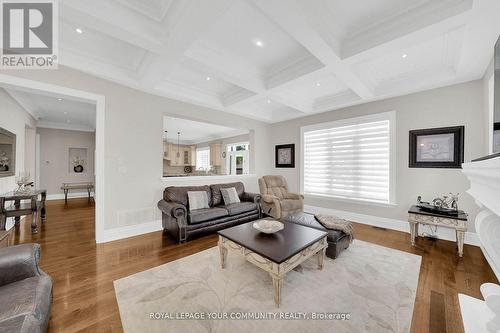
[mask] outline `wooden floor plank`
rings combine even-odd
[[[66,209],[63,201],[51,201],[47,203],[48,220],[37,235],[31,235],[29,223],[23,222],[21,226],[16,228],[14,239],[15,244],[34,242],[40,243],[42,248],[41,268],[54,279],[54,301],[48,332],[121,332],[122,328],[113,285],[114,280],[134,274],[209,248],[217,245],[217,236],[211,235],[180,245],[158,232],[148,234],[99,245],[94,243],[94,207],[88,205],[86,199],[72,199]],[[461,293],[480,298],[479,286],[486,282],[498,282],[478,247],[465,245],[463,259],[457,258],[455,242],[419,238],[415,247],[411,247],[409,234],[401,232],[373,227],[355,223],[356,239],[362,240],[423,256],[412,323],[412,333],[433,333],[443,329],[455,333],[463,332],[457,295]]]

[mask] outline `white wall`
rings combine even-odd
[[[380,207],[372,205],[348,203],[324,199],[306,199],[306,204],[316,206],[406,221],[408,207],[415,202],[419,194],[426,200],[430,200],[439,195],[450,192],[460,192],[459,206],[470,214],[470,221],[474,220],[479,209],[471,197],[465,193],[470,184],[459,169],[421,169],[408,167],[408,156],[409,130],[418,129],[465,125],[465,161],[487,155],[487,146],[485,136],[482,80],[466,83],[355,106],[272,125],[272,145],[296,143],[296,159],[300,160],[300,127],[307,125],[393,110],[396,111],[397,172],[396,207]],[[299,167],[292,169],[274,169],[274,174],[285,175],[292,191],[298,191],[300,187],[300,178]],[[475,230],[472,222],[469,225],[469,231]]]
[[[161,198],[163,189],[168,183],[162,182],[162,158],[163,116],[170,115],[238,128],[244,123],[250,130],[254,130],[256,151],[255,156],[255,174],[262,175],[269,172],[272,159],[272,153],[269,148],[270,134],[270,126],[264,123],[202,107],[138,91],[61,66],[58,70],[40,71],[0,71],[3,75],[11,75],[89,92],[105,96],[105,165],[104,194],[105,198],[104,227],[108,239],[112,239],[114,235],[124,235],[114,228],[129,227],[131,223],[156,225],[156,221],[159,217],[156,205]],[[247,180],[251,186],[255,180]],[[201,184],[212,180],[201,180]]]
[[[29,114],[13,99],[4,91],[6,90],[0,88],[0,127],[1,127],[15,134],[16,134],[16,174],[18,174],[20,170],[24,170],[25,166],[25,135],[26,126],[33,127],[35,126],[35,119]],[[13,190],[18,187],[15,183],[15,176],[0,178],[0,194]],[[7,228],[12,227],[12,221],[8,221]],[[33,151],[36,150],[32,146]]]
[[[40,136],[40,187],[46,189],[49,196],[62,193],[61,187],[62,183],[87,182],[94,182],[94,164],[95,136],[95,132],[88,132],[42,128],[37,128],[37,132]],[[69,151],[70,148],[83,148],[87,149],[87,155],[83,173],[76,173],[71,169],[69,164],[70,160]]]
[[[25,140],[24,163],[24,170],[29,172],[32,180],[35,181],[36,179],[36,163],[35,158],[36,152],[35,147],[36,149],[36,128],[26,127],[25,130]]]

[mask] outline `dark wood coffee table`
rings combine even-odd
[[[327,246],[327,232],[291,223],[284,223],[284,229],[273,234],[264,234],[253,228],[253,222],[248,223],[225,229],[218,232],[219,238],[218,246],[220,250],[221,268],[225,267],[228,250],[234,250],[242,255],[248,261],[267,272],[271,275],[273,281],[274,291],[274,298],[276,306],[279,307],[281,300],[281,291],[285,274],[312,256],[317,255],[319,269],[323,269],[325,253]]]

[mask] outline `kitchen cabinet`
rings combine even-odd
[[[222,144],[220,143],[212,143],[208,146],[210,146],[210,165],[213,166],[221,166],[222,158]]]
[[[176,144],[164,143],[164,159],[170,162],[170,166],[188,166],[195,165],[195,161],[196,157],[193,158],[193,147],[194,147],[194,154],[196,154],[195,146],[185,146],[184,145],[178,146]]]

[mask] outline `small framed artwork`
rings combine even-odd
[[[494,122],[493,137],[493,153],[500,153],[500,122],[496,122],[495,124]]]
[[[276,145],[275,148],[275,167],[278,168],[294,168],[295,166],[295,145],[293,144],[286,144],[284,145]]]
[[[409,168],[461,168],[461,165],[464,161],[464,126],[457,126],[455,127],[435,128],[431,129],[413,130],[409,132]]]

